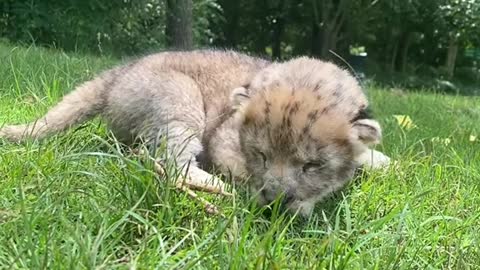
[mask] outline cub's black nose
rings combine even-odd
[[[284,194],[282,202],[284,205],[287,204],[288,204],[294,201],[295,200],[295,196],[293,191],[289,190],[288,192],[287,190]]]
[[[284,206],[294,201],[295,199],[295,194],[293,191],[289,190],[285,191],[281,193],[277,193],[270,191],[266,189],[262,189],[261,191],[261,195],[269,205],[271,203],[278,199],[281,205]]]

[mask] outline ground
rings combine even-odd
[[[407,92],[397,89],[386,89],[369,82],[366,87],[376,115],[384,128],[384,142],[378,149],[390,155],[399,164],[387,170],[361,174],[338,194],[317,208],[313,217],[307,220],[273,212],[270,216],[255,208],[242,193],[234,199],[203,195],[222,208],[225,217],[208,215],[185,194],[172,189],[165,179],[156,177],[150,166],[127,156],[113,142],[103,124],[97,120],[61,135],[55,136],[41,143],[30,142],[20,145],[0,143],[0,268],[49,269],[121,268],[158,269],[385,269],[480,269],[480,151],[480,99],[476,97],[448,96],[425,91]],[[117,60],[0,44],[0,124],[24,122],[42,114],[76,84],[113,65]],[[412,123],[398,122],[408,116]]]

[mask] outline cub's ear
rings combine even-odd
[[[360,141],[366,145],[374,145],[380,143],[382,137],[382,133],[380,125],[377,121],[370,119],[361,119],[352,123],[352,129],[354,133],[353,135]]]
[[[245,104],[250,100],[250,97],[248,89],[245,87],[238,87],[233,90],[230,96],[230,101],[232,105],[233,109],[238,109]]]

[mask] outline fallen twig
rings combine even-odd
[[[233,196],[233,194],[225,191],[226,187],[225,183],[222,182],[216,178],[212,179],[212,183],[206,183],[197,179],[193,178],[187,175],[188,176],[179,178],[176,182],[176,188],[188,194],[187,195],[203,204],[205,211],[210,214],[220,214],[218,207],[196,194],[192,189],[210,193],[219,194],[225,196]],[[165,176],[166,175],[164,167],[156,160],[152,157],[141,150],[136,151],[132,151],[135,155],[141,158],[145,158],[146,157],[152,161],[153,161],[154,169],[157,174],[161,176]]]

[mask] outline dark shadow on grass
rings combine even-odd
[[[369,77],[367,83],[372,82],[377,86],[381,88],[399,90],[405,92],[405,94],[418,92],[423,93],[448,95],[453,96],[480,96],[480,90],[477,82],[470,81],[470,82],[458,80],[459,79],[448,80],[441,77],[434,77],[394,73],[387,75],[383,74],[379,74],[373,77]]]

